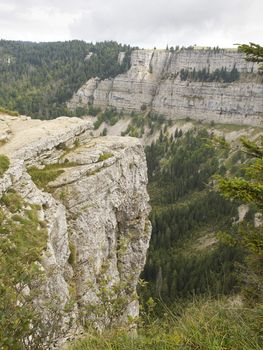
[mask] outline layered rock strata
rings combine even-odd
[[[95,138],[91,136],[91,126],[88,122],[75,118],[60,118],[50,121],[39,121],[24,117],[11,117],[1,115],[0,120],[0,130],[4,130],[0,153],[8,156],[10,160],[9,168],[0,179],[0,198],[11,189],[19,194],[26,203],[37,205],[39,218],[45,223],[48,233],[46,250],[43,254],[42,264],[46,275],[43,298],[56,298],[60,302],[61,311],[70,300],[73,304],[69,315],[65,314],[63,320],[70,316],[73,329],[77,325],[89,320],[99,327],[103,327],[111,323],[126,322],[129,315],[135,318],[138,314],[138,302],[136,296],[136,287],[145,262],[151,229],[148,218],[149,210],[147,189],[147,170],[143,147],[137,139],[116,137]],[[33,166],[42,169],[48,164],[58,165],[63,172],[43,189],[37,187],[28,173],[28,169]],[[102,306],[105,302],[102,297],[106,298],[109,308],[100,313],[95,306]],[[122,308],[115,311],[114,304],[118,300],[123,300]],[[101,295],[105,288],[108,293]]]
[[[254,63],[245,61],[243,54],[233,50],[184,50],[172,52],[164,50],[136,50],[132,52],[131,67],[128,72],[117,76],[113,79],[101,80],[95,77],[91,79],[79,89],[68,103],[68,108],[73,109],[90,104],[102,107],[112,106],[125,112],[138,111],[148,109],[172,119],[181,119],[189,117],[196,120],[213,121],[218,122],[251,125],[257,126],[262,125],[263,115],[263,90],[262,77],[257,76],[258,66]],[[229,72],[235,67],[246,78],[229,83],[186,81],[182,81],[180,77],[180,71],[184,69],[190,72],[206,69],[210,73],[222,68]]]

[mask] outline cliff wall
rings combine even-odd
[[[13,217],[14,212],[10,212],[9,203],[1,201],[7,193],[16,193],[23,199],[24,207],[18,208],[15,214],[22,216],[29,206],[36,206],[38,217],[47,229],[47,240],[41,261],[45,274],[45,281],[38,304],[43,306],[45,301],[55,300],[61,314],[60,319],[52,320],[48,306],[42,312],[52,329],[53,322],[59,322],[56,326],[58,341],[62,337],[61,333],[68,334],[90,321],[99,328],[115,323],[125,323],[129,317],[136,317],[139,311],[136,291],[139,275],[143,268],[150,237],[151,227],[148,217],[149,211],[147,186],[147,170],[143,147],[137,139],[116,137],[93,138],[90,134],[92,128],[89,122],[74,118],[60,118],[50,121],[32,120],[26,117],[12,117],[0,115],[0,154],[6,155],[10,160],[10,166],[0,179],[0,199],[1,208],[7,217]],[[52,171],[60,171],[54,179],[41,186],[36,180],[42,179],[46,167]],[[71,304],[70,310],[65,311],[65,306]],[[123,303],[120,308],[121,299]]]
[[[188,117],[198,120],[214,121],[224,123],[244,124],[257,126],[262,124],[263,116],[263,84],[259,81],[263,79],[257,76],[257,64],[245,61],[243,54],[236,51],[224,50],[184,50],[172,52],[164,50],[136,50],[132,53],[130,70],[124,74],[119,75],[113,79],[101,80],[97,78],[92,78],[77,91],[68,103],[68,107],[72,109],[92,103],[96,106],[104,107],[113,106],[126,112],[137,111],[147,108],[172,119],[180,119]],[[191,72],[205,69],[211,73],[223,67],[228,73],[235,67],[241,74],[241,79],[231,83],[187,81],[181,81],[180,72],[183,68]]]

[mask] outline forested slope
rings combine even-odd
[[[92,77],[98,77],[104,79],[109,77],[113,77],[125,71],[129,68],[129,63],[131,50],[130,46],[122,45],[112,41],[93,44],[77,40],[65,42],[38,43],[0,40],[0,106],[13,110],[17,110],[20,114],[24,114],[43,119],[48,119],[63,115],[68,115],[69,112],[64,104],[82,84]],[[119,52],[127,52],[123,61],[120,65],[118,61]]]
[[[200,128],[195,130],[190,130],[183,135],[180,131],[176,130],[175,134],[170,136],[162,132],[157,141],[146,148],[149,171],[149,190],[152,208],[151,220],[153,225],[152,238],[146,266],[143,277],[150,282],[149,295],[160,297],[167,301],[171,302],[178,298],[186,298],[192,295],[207,293],[214,295],[237,293],[237,278],[234,268],[237,262],[241,262],[243,258],[242,250],[219,243],[216,237],[217,232],[224,230],[235,230],[233,223],[237,218],[237,211],[238,203],[228,201],[215,192],[212,185],[214,174],[224,174],[235,171],[235,163],[241,160],[242,154],[229,155],[229,150],[217,148],[212,134]]]

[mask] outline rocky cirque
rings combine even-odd
[[[45,222],[48,232],[47,248],[43,256],[42,263],[46,273],[45,292],[43,298],[57,297],[62,309],[70,299],[74,304],[70,311],[71,315],[64,315],[64,321],[69,316],[73,319],[71,330],[78,327],[84,317],[92,320],[102,327],[110,322],[125,323],[129,316],[134,317],[138,315],[138,302],[136,296],[136,288],[140,273],[144,266],[151,230],[151,226],[148,218],[149,210],[147,189],[147,171],[144,150],[138,139],[133,138],[110,137],[96,138],[92,137],[92,127],[89,122],[75,118],[62,117],[51,121],[32,120],[26,117],[13,117],[0,115],[0,153],[8,156],[10,160],[9,168],[0,179],[0,197],[11,189],[21,195],[27,203],[38,205],[38,216]],[[48,191],[37,187],[28,173],[28,168],[33,166],[42,169],[48,164],[52,164],[60,167],[61,173],[57,178],[48,184]],[[103,304],[101,290],[108,290],[113,301],[120,297],[125,301],[118,313],[112,308],[101,314],[92,310],[91,306]],[[61,324],[61,330],[65,325]]]

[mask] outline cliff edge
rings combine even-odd
[[[134,111],[138,112],[148,110],[164,115],[168,119],[179,119],[190,118],[203,121],[258,126],[263,125],[263,90],[262,77],[258,73],[257,64],[245,61],[244,55],[240,52],[228,50],[211,50],[185,49],[180,51],[156,50],[133,50],[131,58],[131,67],[127,72],[111,79],[101,80],[95,77],[89,80],[76,92],[68,103],[68,107],[73,110],[79,107],[85,107],[89,104],[105,108],[109,106],[115,107],[120,111],[129,112]],[[241,77],[224,81],[215,76],[214,72],[218,74],[236,73]],[[187,73],[188,78],[182,76]],[[206,79],[201,75],[206,75]]]
[[[91,134],[92,128],[89,122],[74,118],[63,117],[50,121],[31,120],[27,117],[12,117],[0,114],[0,154],[8,157],[10,165],[0,178],[0,193],[1,209],[6,219],[26,215],[28,208],[35,208],[41,227],[45,227],[47,234],[40,261],[45,277],[37,304],[43,306],[46,300],[55,300],[61,317],[53,321],[47,305],[43,310],[43,318],[53,327],[52,321],[56,322],[55,338],[59,339],[79,329],[90,321],[99,328],[114,324],[125,323],[137,316],[139,311],[136,290],[140,273],[144,266],[151,230],[151,225],[148,219],[149,210],[147,189],[147,169],[143,147],[137,139],[116,137],[93,138]],[[20,198],[21,205],[15,208],[11,207],[10,200],[14,194]]]

